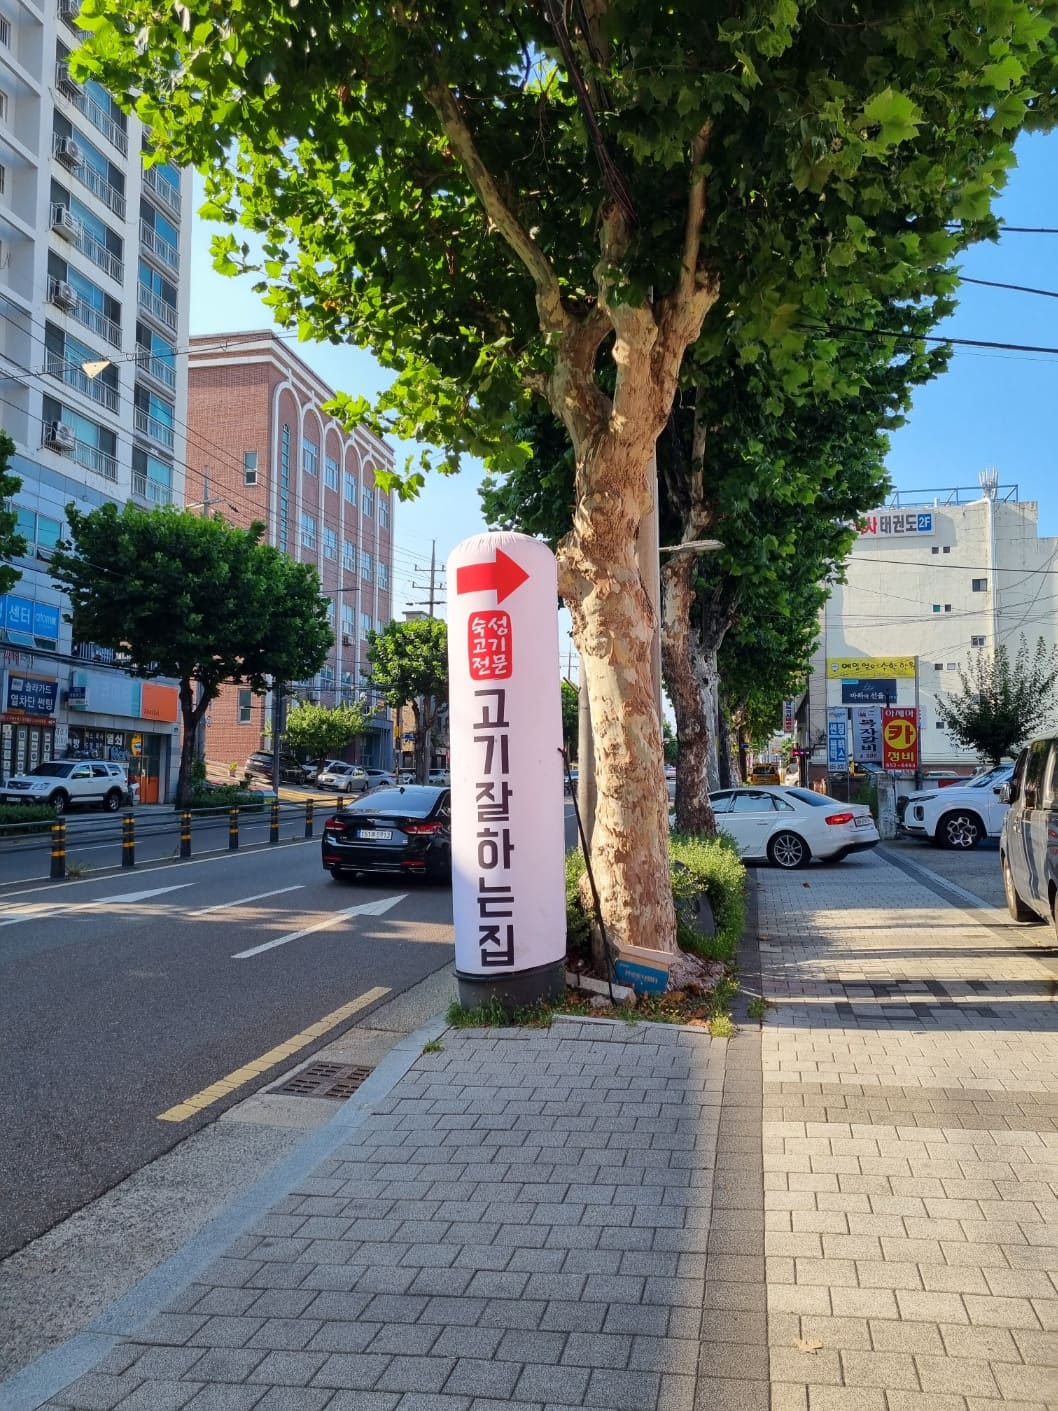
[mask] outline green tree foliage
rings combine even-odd
[[[15,511],[7,507],[7,502],[21,487],[21,479],[10,473],[8,468],[15,449],[14,441],[6,432],[0,431],[0,594],[8,592],[22,576],[7,560],[23,555],[27,547],[25,538],[16,532],[17,517]]]
[[[984,760],[993,765],[1010,756],[1051,720],[1058,697],[1058,649],[1048,647],[1041,636],[1031,651],[1023,634],[1013,659],[1005,646],[997,646],[992,653],[982,650],[971,652],[966,669],[959,672],[959,690],[936,700],[938,723],[955,743],[978,752]]]
[[[564,678],[561,683],[561,710],[563,745],[571,761],[576,761],[577,755],[579,720],[579,692],[577,687]]]
[[[69,539],[61,543],[50,562],[50,574],[70,596],[74,636],[125,652],[134,675],[174,677],[178,682],[183,729],[177,802],[182,805],[189,795],[195,734],[200,720],[225,682],[246,682],[254,692],[263,692],[271,680],[298,680],[318,671],[334,639],[327,624],[327,601],[320,593],[318,575],[312,565],[295,563],[262,541],[264,526],[258,522],[245,529],[233,528],[219,515],[209,519],[170,507],[147,512],[129,503],[121,511],[110,502],[86,514],[68,504]]]
[[[297,702],[288,712],[283,738],[287,746],[299,756],[306,756],[321,764],[325,759],[335,756],[355,739],[367,731],[371,717],[370,711],[359,702],[328,707],[307,702]]]
[[[439,707],[447,703],[448,687],[447,624],[440,619],[423,618],[409,621],[392,621],[380,632],[367,633],[371,685],[382,693],[387,704],[394,709],[411,707],[414,724],[413,752],[417,782],[424,783],[428,775],[431,738]]]
[[[1053,0],[895,0],[877,17],[825,0],[769,0],[744,8],[712,0],[592,0],[584,5],[484,6],[467,0],[350,8],[244,0],[222,11],[202,0],[161,8],[151,0],[84,0],[78,19],[97,31],[76,72],[100,78],[147,122],[157,155],[206,170],[209,216],[252,233],[253,243],[229,232],[214,244],[218,269],[253,267],[274,315],[303,334],[368,345],[397,376],[374,410],[379,425],[444,448],[447,469],[469,450],[503,470],[528,454],[512,433],[512,410],[540,397],[562,422],[575,458],[574,521],[559,550],[560,584],[583,660],[600,759],[594,852],[607,928],[614,939],[674,947],[675,921],[667,878],[667,809],[650,672],[651,611],[635,563],[636,532],[650,501],[649,454],[672,409],[686,353],[768,362],[788,393],[825,386],[845,340],[872,339],[895,358],[918,353],[917,340],[950,305],[952,256],[993,228],[989,203],[1004,179],[1018,129],[1053,122],[1057,17]],[[371,409],[339,399],[350,420]]]

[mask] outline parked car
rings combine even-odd
[[[282,753],[279,762],[280,770],[279,774],[280,782],[302,783],[310,782],[315,772],[314,766],[304,764],[291,754]],[[271,781],[273,776],[273,757],[270,751],[255,751],[247,758],[245,772],[251,776]]]
[[[113,762],[77,760],[51,760],[41,762],[28,772],[12,775],[0,787],[0,803],[33,803],[50,805],[57,814],[63,814],[73,805],[97,805],[114,813],[124,804],[133,802],[125,765]]]
[[[839,862],[852,853],[873,848],[880,840],[873,818],[866,805],[843,803],[805,788],[780,786],[768,788],[743,787],[709,794],[719,828],[734,838],[743,859],[766,859],[774,866],[787,869],[805,867],[812,858]]]
[[[971,850],[985,837],[999,837],[1008,808],[1001,798],[1001,786],[1010,780],[1014,765],[1003,765],[985,770],[964,783],[916,791],[908,796],[902,812],[901,825],[909,835],[927,838],[936,844],[950,849]]]
[[[390,771],[375,767],[366,767],[365,771],[367,778],[367,789],[373,789],[382,786],[394,786],[397,782],[394,774]]]
[[[366,794],[343,811],[326,819],[321,847],[322,865],[335,878],[362,872],[398,873],[440,880],[451,876],[450,794],[446,788],[415,785],[380,788]]]
[[[750,785],[779,785],[781,781],[779,768],[777,764],[769,762],[761,762],[752,767],[749,780]]]
[[[428,774],[428,782],[436,786],[445,787],[449,787],[451,783],[451,777],[450,770],[446,768],[431,769]]]
[[[1058,934],[1058,853],[1054,841],[1058,833],[1058,736],[1035,740],[1021,752],[1010,779],[1001,788],[1001,797],[1007,806],[1000,842],[1000,859],[1007,907],[1012,917],[1019,921],[1049,921]]]
[[[361,766],[339,761],[330,761],[329,767],[318,773],[316,782],[322,788],[340,793],[364,792],[369,786],[367,771]]]

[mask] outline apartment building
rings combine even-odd
[[[186,264],[190,227],[189,180],[167,165],[146,165],[149,149],[139,122],[124,115],[101,85],[76,81],[67,62],[83,36],[76,23],[77,0],[0,0],[0,424],[16,441],[14,471],[23,481],[14,503],[29,552],[15,564],[23,576],[0,606],[0,773],[14,772],[49,757],[75,754],[128,760],[145,800],[168,798],[178,759],[177,697],[174,683],[140,681],[127,675],[113,651],[73,639],[46,563],[64,527],[64,506],[71,501],[82,509],[131,500],[146,507],[185,500],[183,479],[188,307]]]
[[[977,756],[953,743],[938,723],[936,701],[960,690],[959,675],[977,653],[991,653],[999,643],[1013,656],[1023,634],[1031,648],[1041,636],[1051,648],[1058,642],[1058,538],[1038,535],[1038,504],[1019,500],[1016,485],[1000,485],[995,472],[982,472],[979,486],[896,494],[889,505],[870,514],[846,564],[846,582],[835,585],[821,616],[821,632],[807,691],[798,708],[799,742],[811,749],[810,764],[814,775],[826,771],[828,714],[868,704],[918,708],[922,769],[972,772]],[[879,663],[861,679],[855,668],[858,661]],[[893,663],[892,675],[880,671],[884,660]],[[856,741],[850,732],[847,745],[854,754]]]
[[[188,372],[188,497],[206,512],[222,513],[234,524],[266,523],[267,540],[292,558],[315,565],[328,598],[335,647],[314,679],[290,684],[280,696],[255,697],[247,688],[228,686],[208,712],[204,739],[207,762],[242,765],[252,751],[270,747],[278,716],[292,699],[310,699],[329,706],[365,698],[374,708],[370,731],[346,753],[359,763],[388,768],[393,764],[393,727],[389,711],[369,684],[366,636],[392,618],[393,498],[376,484],[375,472],[393,466],[392,450],[363,426],[349,432],[321,409],[335,393],[291,348],[289,341],[268,330],[192,338]]]

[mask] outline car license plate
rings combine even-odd
[[[873,820],[868,814],[863,816],[857,816],[855,820],[855,827],[863,827],[870,826]]]
[[[363,840],[380,840],[387,841],[392,839],[392,830],[384,829],[363,829],[358,830],[357,837]]]

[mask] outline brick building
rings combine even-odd
[[[188,372],[188,443],[187,500],[244,526],[258,519],[267,525],[266,539],[296,560],[315,564],[330,602],[335,645],[321,672],[312,680],[291,684],[289,695],[330,705],[372,694],[367,678],[366,633],[383,627],[392,617],[393,502],[375,483],[375,471],[393,465],[391,448],[364,427],[348,433],[320,408],[335,394],[288,346],[270,330],[191,338]],[[252,751],[270,747],[274,700],[235,686],[225,688],[207,716],[205,755],[209,763],[242,765]],[[376,697],[377,709],[370,732],[345,753],[362,763],[387,767],[392,763],[393,735],[388,709]]]

